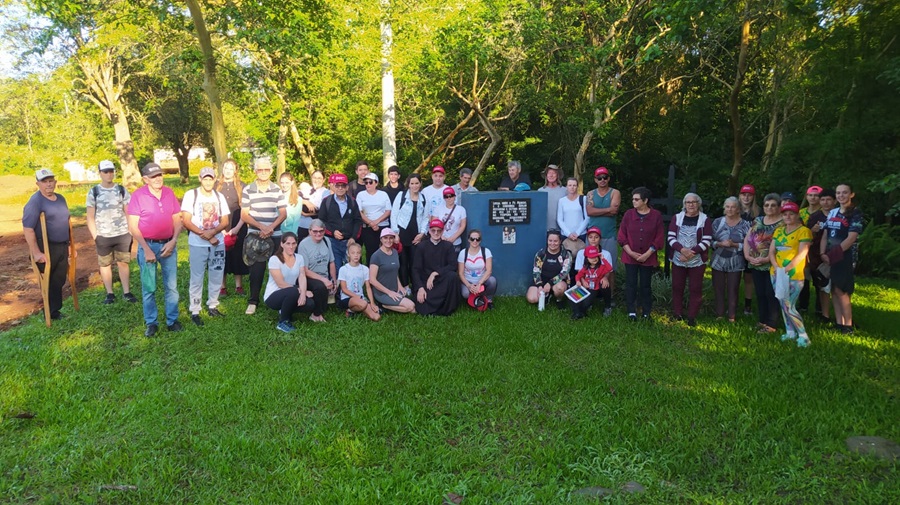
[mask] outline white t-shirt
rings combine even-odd
[[[570,201],[566,195],[558,200],[557,223],[562,233],[564,239],[573,233],[579,236],[583,235],[586,231],[589,220],[586,211],[586,200],[579,196]]]
[[[420,193],[420,198],[426,202],[425,209],[427,217],[428,216],[434,215],[436,211],[439,207],[444,206],[443,201],[443,190],[448,186],[444,185],[439,188],[435,188],[433,184],[424,188]],[[427,233],[427,229],[423,231]]]
[[[464,277],[468,282],[473,283],[477,282],[484,274],[486,267],[486,260],[493,257],[490,250],[486,248],[482,248],[479,252],[474,255],[470,254],[466,258],[468,247],[459,252],[458,257],[458,263],[464,263]]]
[[[381,190],[377,190],[374,195],[364,191],[360,193],[356,196],[356,201],[361,213],[371,220],[379,217],[392,208],[390,198],[387,193]],[[389,226],[390,222],[389,217],[377,223],[380,226]]]
[[[302,256],[295,254],[294,257],[295,259],[293,267],[289,267],[285,264],[276,256],[271,256],[268,261],[268,270],[279,270],[285,282],[293,286],[296,284],[299,277],[305,264]],[[273,293],[280,289],[271,275],[269,275],[263,298],[265,300]]]
[[[220,225],[220,216],[230,216],[230,210],[224,196],[215,190],[211,195],[207,196],[199,189],[189,190],[185,193],[182,201],[181,210],[192,214],[191,222],[202,230],[214,229]],[[201,247],[211,245],[193,232],[189,232],[188,245]],[[224,240],[224,236],[222,232],[215,236],[221,244]]]
[[[369,277],[369,270],[366,265],[360,264],[354,267],[347,263],[340,268],[338,275],[338,281],[345,281],[349,290],[364,299],[366,299],[365,291],[364,287]],[[340,299],[344,300],[351,298],[341,290]]]
[[[432,215],[436,218],[444,222],[443,238],[448,239],[458,232],[462,224],[462,220],[466,219],[467,215],[465,208],[459,205],[448,207],[442,204],[440,207],[434,209]],[[453,243],[453,245],[461,245],[461,234]]]
[[[583,268],[585,260],[584,253],[584,248],[577,253],[575,261],[575,272],[579,271]],[[601,249],[601,256],[608,262],[615,267],[615,265],[612,261],[612,256],[608,251]]]

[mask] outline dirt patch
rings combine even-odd
[[[0,297],[0,332],[23,322],[23,318],[42,310],[42,299],[36,276],[32,271],[30,256],[22,233],[20,223],[20,232],[15,234],[6,233],[0,236],[0,284],[3,288]],[[94,242],[86,225],[73,226],[77,254],[76,267],[76,286],[79,293],[89,287],[103,284],[99,275],[99,267]],[[64,289],[64,295],[67,299],[72,294],[68,283]],[[84,311],[86,306],[82,300],[81,306]]]

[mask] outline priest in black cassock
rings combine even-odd
[[[460,286],[457,271],[457,256],[453,244],[442,238],[444,223],[439,219],[432,219],[429,224],[429,239],[423,241],[417,246],[412,271],[412,281],[416,311],[421,315],[439,315],[446,316],[452,314],[457,308],[460,297]]]

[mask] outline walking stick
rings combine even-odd
[[[70,253],[69,255],[68,276],[72,294],[74,310],[79,311],[79,306],[76,283],[76,252],[75,243],[71,219],[69,221]]]
[[[42,212],[40,215],[40,220],[44,250],[45,263],[43,273],[39,268],[38,264],[33,256],[31,257],[32,267],[38,279],[41,290],[46,326],[51,327],[51,313],[49,303],[49,284],[51,265],[51,261],[49,252],[47,231],[45,214]]]

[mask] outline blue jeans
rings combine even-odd
[[[347,240],[338,240],[332,237],[330,237],[331,246],[334,257],[335,268],[338,272],[342,265],[346,263],[347,249]]]
[[[156,276],[157,264],[161,267],[164,290],[166,325],[173,325],[179,315],[179,295],[177,289],[177,249],[174,250],[170,256],[163,258],[159,254],[164,244],[150,241],[146,242],[156,256],[156,263],[146,263],[143,247],[138,247],[137,260],[143,275],[144,269],[152,269],[153,275]],[[142,295],[144,320],[147,325],[158,324],[158,310],[155,297],[156,289],[150,290],[142,284]]]

